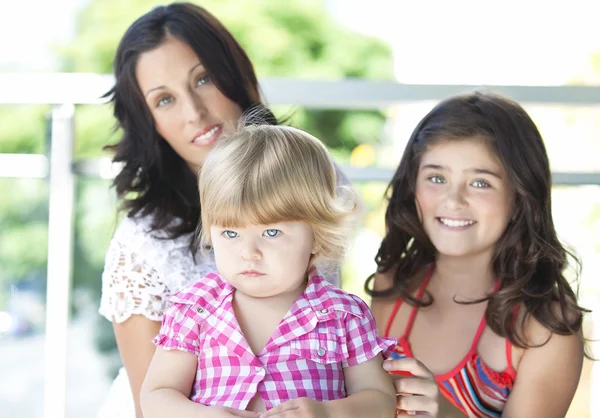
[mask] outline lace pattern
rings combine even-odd
[[[193,281],[216,269],[212,255],[204,258],[198,254],[196,264],[189,251],[190,234],[174,239],[169,239],[161,232],[150,232],[152,217],[134,218],[125,217],[119,226],[110,244],[106,255],[104,271],[102,277],[102,294],[99,313],[111,321],[122,323],[132,315],[138,314],[154,321],[161,321],[164,313],[168,307],[168,297]]]

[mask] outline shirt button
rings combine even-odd
[[[199,313],[200,314],[204,312],[204,308],[200,307],[197,307],[196,309],[197,313]]]
[[[321,310],[320,313],[323,314],[327,314],[329,310],[325,308]]]
[[[264,370],[263,367],[259,366],[255,366],[255,370],[256,372],[260,372]]]
[[[317,351],[318,356],[323,357],[325,355],[326,351],[323,347],[320,347]]]

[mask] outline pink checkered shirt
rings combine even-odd
[[[160,332],[153,340],[156,345],[168,350],[177,349],[198,355],[198,365],[190,399],[205,405],[225,406],[245,410],[257,392],[268,410],[282,402],[300,397],[308,397],[322,402],[346,397],[343,369],[366,362],[382,351],[385,356],[390,354],[397,341],[379,337],[372,313],[364,301],[333,286],[315,271],[310,277],[306,290],[298,298],[258,356],[254,355],[234,315],[232,300],[235,289],[216,273],[210,273],[201,280],[172,296],[169,300],[174,303],[165,314]]]

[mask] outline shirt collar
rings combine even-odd
[[[213,312],[234,292],[235,288],[221,277],[219,273],[215,271],[208,274],[196,282],[173,295],[169,299],[170,302],[192,305],[199,305]]]
[[[327,320],[338,316],[340,312],[354,315],[362,318],[364,315],[362,309],[352,295],[349,294],[330,283],[314,268],[309,274],[309,281],[306,289],[302,295],[320,320]]]
[[[325,279],[315,267],[309,273],[308,284],[300,298],[304,298],[312,310],[320,321],[331,319],[336,317],[342,312],[363,318],[364,314],[355,297],[336,287]],[[192,305],[199,305],[214,312],[236,289],[222,278],[218,272],[211,272],[200,280],[168,298],[170,302]]]

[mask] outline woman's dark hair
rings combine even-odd
[[[242,48],[227,29],[213,16],[203,8],[189,3],[174,3],[169,5],[156,7],[133,23],[123,36],[118,47],[114,63],[115,85],[105,96],[110,98],[114,106],[114,115],[123,133],[119,143],[104,147],[115,153],[113,161],[123,163],[122,171],[117,175],[113,183],[122,202],[121,209],[127,211],[128,216],[153,214],[152,230],[165,230],[171,239],[194,231],[200,218],[200,204],[196,176],[184,161],[156,131],[153,119],[136,79],[136,65],[141,54],[159,47],[170,35],[189,45],[194,51],[218,89],[244,111],[255,108],[263,108],[267,123],[277,124],[276,118],[261,102],[258,82],[251,62]],[[178,217],[182,222],[173,222]]]
[[[369,288],[374,275],[366,280],[365,289],[373,298],[397,295],[412,305],[421,307],[430,305],[433,301],[431,294],[422,302],[411,295],[422,279],[421,271],[435,261],[436,250],[426,234],[419,219],[415,198],[416,180],[421,158],[428,147],[437,142],[477,138],[483,140],[499,159],[514,190],[514,214],[504,233],[496,244],[492,259],[493,272],[501,281],[500,289],[482,300],[466,303],[479,303],[487,300],[486,321],[494,332],[509,339],[516,346],[529,347],[523,334],[526,319],[531,315],[550,331],[563,335],[575,334],[581,328],[584,309],[578,305],[576,295],[562,273],[568,264],[568,256],[573,257],[577,275],[580,271],[580,261],[562,246],[555,230],[551,210],[551,174],[546,149],[537,127],[522,107],[514,101],[492,94],[475,93],[453,97],[440,103],[423,118],[412,133],[400,163],[386,192],[389,202],[385,215],[386,233],[375,259],[379,272],[394,271],[393,286],[380,292]],[[518,328],[514,326],[515,312],[522,304],[527,309]]]

